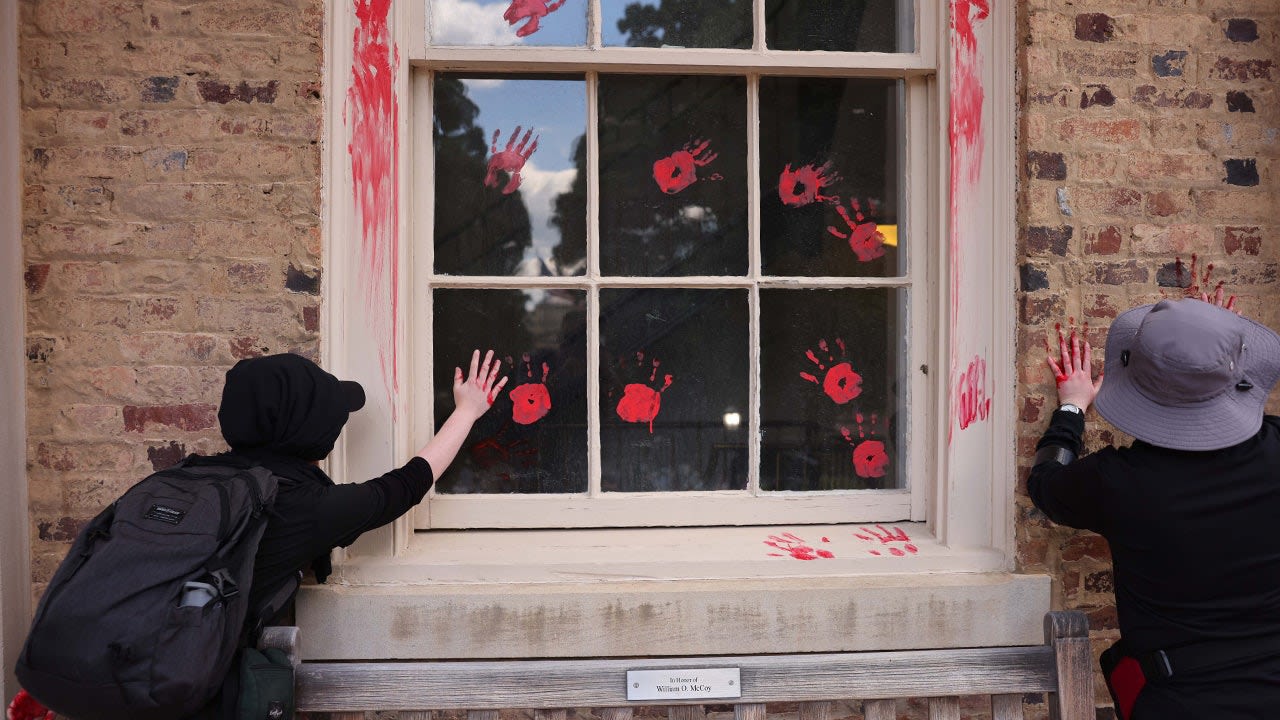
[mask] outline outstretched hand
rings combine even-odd
[[[1092,374],[1092,358],[1091,347],[1087,340],[1082,340],[1072,328],[1069,341],[1065,339],[1059,326],[1058,331],[1059,359],[1055,360],[1052,350],[1046,359],[1050,369],[1054,372],[1060,404],[1073,404],[1085,411],[1096,397],[1103,381],[1103,373],[1099,373],[1095,380]]]
[[[464,380],[462,368],[455,367],[453,390],[456,412],[460,412],[473,421],[482,416],[491,406],[508,379],[505,375],[499,379],[498,375],[501,369],[501,360],[494,361],[494,350],[488,350],[481,364],[480,352],[477,348],[473,353],[468,374]]]
[[[1235,304],[1236,300],[1236,296],[1232,295],[1224,301],[1224,288],[1220,283],[1213,294],[1201,293],[1200,298],[1203,301],[1233,312],[1240,316],[1241,311],[1236,308]]]

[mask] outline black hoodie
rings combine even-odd
[[[257,553],[249,607],[271,594],[299,571],[311,566],[322,583],[331,571],[329,552],[336,547],[349,545],[364,532],[389,523],[420,502],[434,481],[427,461],[417,456],[400,468],[367,482],[335,484],[314,462],[327,457],[351,412],[363,405],[363,393],[355,383],[341,381],[299,355],[283,354],[239,361],[227,374],[219,414],[220,427],[233,454],[269,468],[279,479],[279,490],[274,509]]]

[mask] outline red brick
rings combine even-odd
[[[1118,253],[1123,242],[1124,234],[1120,227],[1114,226],[1106,226],[1098,228],[1092,228],[1086,232],[1086,254],[1109,255]]]
[[[124,428],[130,432],[143,432],[153,425],[187,431],[197,431],[217,427],[217,406],[209,404],[184,404],[186,405],[141,407],[135,406],[125,406],[123,410]]]
[[[1233,226],[1224,228],[1224,236],[1223,245],[1227,255],[1234,255],[1242,251],[1247,255],[1259,255],[1261,250],[1262,242],[1261,228],[1254,226],[1250,227],[1242,226]]]

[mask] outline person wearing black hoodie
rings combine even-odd
[[[279,478],[277,498],[257,553],[248,607],[257,608],[309,566],[321,584],[331,572],[330,551],[352,544],[361,534],[391,522],[418,504],[455,457],[475,421],[487,411],[508,379],[500,376],[501,364],[489,350],[481,361],[480,350],[473,351],[467,376],[456,367],[453,389],[455,409],[430,440],[411,460],[381,476],[359,483],[335,483],[318,465],[331,451],[349,416],[364,405],[365,395],[359,383],[340,380],[301,355],[281,354],[241,360],[227,372],[218,416],[222,435],[231,449],[224,455],[266,467]]]

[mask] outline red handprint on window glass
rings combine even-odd
[[[525,37],[534,33],[540,29],[540,22],[542,18],[559,9],[568,0],[557,0],[553,3],[546,0],[513,0],[504,13],[503,18],[512,26],[525,20],[525,24],[516,31],[517,37]]]
[[[527,129],[517,146],[516,142],[522,128],[518,125],[501,152],[497,149],[501,130],[494,130],[491,146],[491,154],[487,164],[487,172],[484,181],[485,186],[495,188],[500,184],[499,171],[506,172],[510,178],[500,192],[506,196],[518,190],[521,183],[521,172],[525,164],[536,150],[538,146],[538,138],[534,137],[531,145],[529,143],[533,128]]]
[[[834,226],[828,226],[829,233],[841,239],[846,239],[851,249],[860,261],[866,262],[883,256],[885,239],[882,233],[878,230],[875,222],[866,220],[859,202],[855,199],[850,202],[853,216],[841,205],[837,205],[837,209],[847,227],[846,231],[842,231]]]
[[[789,556],[795,559],[804,560],[829,559],[834,558],[834,554],[827,550],[816,549],[810,546],[801,538],[789,532],[781,535],[770,535],[763,543],[771,547],[783,551],[783,553],[768,553],[774,557],[782,557]]]
[[[832,172],[832,163],[828,162],[818,167],[811,164],[802,166],[794,171],[788,163],[779,178],[778,189],[780,200],[786,205],[792,207],[800,207],[817,202],[839,202],[839,197],[834,195],[823,195],[822,190],[840,180],[839,174]]]
[[[842,338],[836,338],[835,342],[840,350],[841,361],[837,363],[835,356],[831,354],[830,347],[825,339],[819,339],[819,349],[827,355],[827,363],[833,363],[829,369],[810,348],[805,353],[809,360],[821,370],[825,370],[825,374],[821,383],[813,373],[801,372],[800,377],[822,387],[824,392],[837,404],[844,404],[861,395],[862,377],[853,370],[851,362],[845,358],[848,352]]]
[[[653,177],[659,188],[666,194],[676,194],[698,181],[697,168],[704,167],[717,158],[719,153],[709,151],[710,140],[695,139],[686,144],[682,149],[655,162],[653,166]],[[720,174],[713,174],[706,179],[721,179]]]
[[[648,384],[642,383],[630,383],[625,386],[623,394],[616,407],[616,413],[624,421],[634,423],[648,423],[650,433],[653,433],[653,421],[661,408],[661,394],[672,385],[673,375],[665,374],[662,387],[656,389]],[[655,358],[650,362],[651,371],[648,379],[650,383],[656,382],[660,361]],[[636,366],[643,366],[645,357],[643,352],[636,352]]]
[[[882,525],[876,525],[877,529],[863,528],[861,532],[855,532],[854,536],[865,541],[877,541],[883,546],[888,546],[888,550],[891,555],[899,557],[909,554],[916,554],[918,549],[910,540],[909,536],[899,527],[895,527],[891,530],[887,529]],[[868,550],[869,554],[880,556],[882,552],[874,550]]]
[[[512,389],[509,394],[513,404],[513,421],[524,426],[536,422],[548,414],[552,406],[550,395],[545,384],[550,370],[548,363],[541,363],[542,375],[541,382],[532,382],[533,372],[529,353],[523,353],[523,360],[528,381]]]
[[[863,425],[863,417],[860,413],[856,415],[859,436],[856,440],[848,427],[840,427],[841,433],[847,443],[854,447],[852,461],[856,474],[863,478],[879,478],[885,476],[887,467],[890,461],[884,444],[881,440],[873,439],[867,439]],[[873,414],[871,423],[875,424],[876,420]]]

